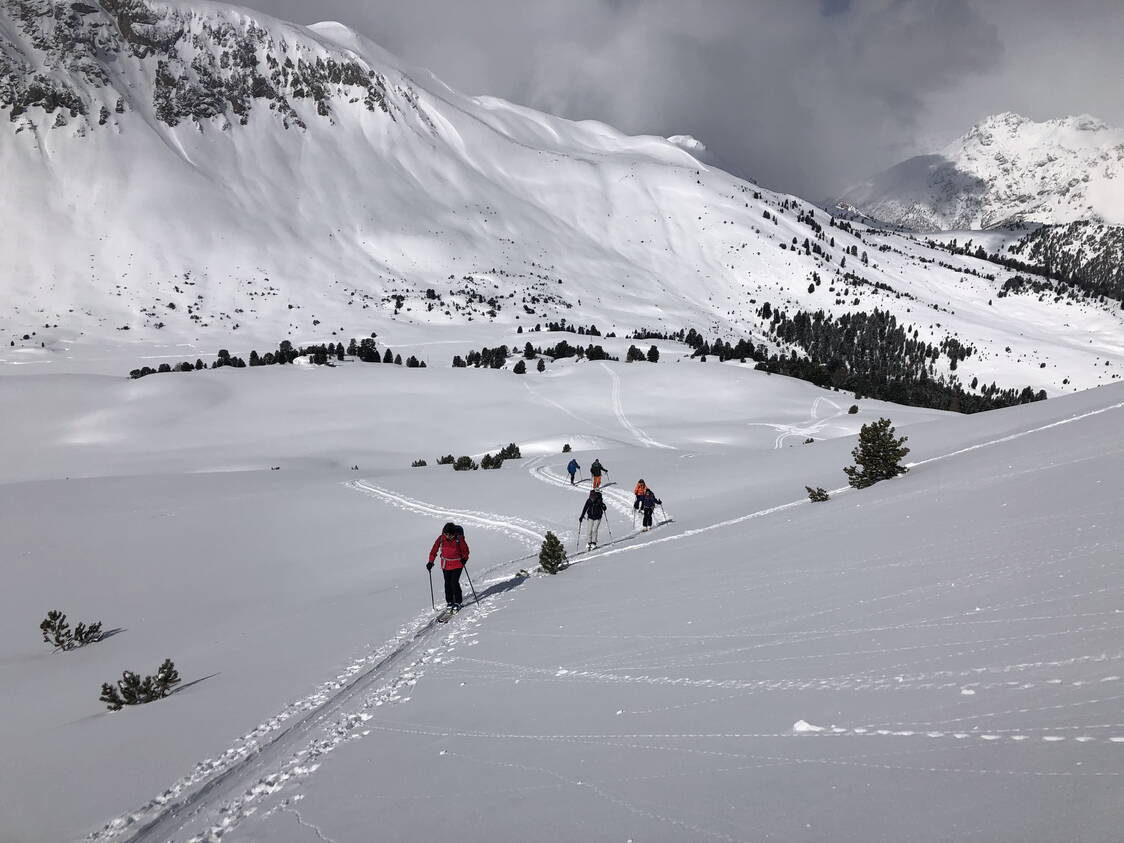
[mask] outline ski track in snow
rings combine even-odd
[[[755,511],[742,516],[698,528],[683,531],[671,535],[635,543],[628,546],[592,552],[589,557],[600,557],[635,551],[658,544],[677,541],[707,532],[731,526],[806,504],[811,502],[806,498]],[[977,450],[1012,441],[1034,434],[1115,410],[1124,408],[1124,401],[1116,404],[1079,414],[1051,423],[970,446],[906,465],[910,468],[945,460]],[[849,485],[828,491],[830,495],[835,496],[853,491]]]
[[[640,444],[647,448],[658,448],[676,450],[674,447],[654,440],[629,420],[624,412],[622,400],[622,388],[620,378],[605,362],[600,360],[600,364],[610,376],[612,383],[612,390],[611,394],[614,412],[621,425],[627,429],[637,440]]]
[[[372,718],[371,711],[385,705],[410,702],[410,691],[431,664],[439,664],[460,646],[469,646],[475,641],[476,629],[488,615],[502,607],[511,596],[494,595],[481,605],[472,604],[451,624],[440,624],[430,610],[419,614],[376,652],[353,663],[334,680],[321,686],[314,694],[291,705],[243,737],[217,759],[200,762],[192,772],[143,807],[115,818],[85,839],[91,843],[115,840],[156,843],[173,840],[186,825],[206,821],[206,829],[187,838],[188,843],[207,843],[220,839],[251,815],[263,810],[268,800],[316,771],[325,755],[346,742],[363,738],[371,732],[363,726]],[[261,813],[265,817],[277,810],[293,813],[292,804],[300,798],[299,792]],[[298,714],[305,715],[294,723],[281,728]]]
[[[441,664],[459,645],[471,645],[483,620],[515,597],[500,594],[462,614],[453,625],[439,625],[430,611],[423,612],[401,627],[398,635],[237,740],[223,755],[200,762],[193,771],[142,807],[115,818],[85,839],[91,843],[115,840],[167,842],[185,825],[214,810],[218,820],[188,840],[193,843],[217,840],[294,782],[314,773],[324,755],[346,741],[362,738],[374,731],[409,731],[371,722],[379,706],[410,701],[409,692],[430,665]],[[625,673],[611,670],[545,669],[456,656],[457,670],[484,671],[539,681],[581,681],[707,688],[741,693],[824,690],[959,690],[962,694],[988,690],[1031,691],[1045,687],[1087,685],[1091,682],[1068,682],[1063,676],[1027,681],[986,675],[1057,669],[1077,662],[1122,660],[1124,653],[1075,657],[1064,661],[1015,664],[956,671],[936,670],[905,674],[893,672],[897,665],[834,677],[744,680]],[[1046,745],[1124,744],[1124,734],[1104,734],[1097,731],[1122,729],[1122,724],[1012,728],[934,728],[938,722],[912,728],[905,724],[837,727],[777,733],[718,733],[589,735],[528,735],[414,730],[420,733],[503,739],[597,743],[680,739],[881,738],[1000,742],[1036,742]],[[536,550],[546,527],[531,521],[487,512],[441,508],[362,481],[348,481],[347,486],[398,507],[421,514],[454,517],[485,529],[497,530]],[[1123,776],[1119,772],[1022,771],[868,763],[854,760],[753,756],[642,742],[636,748],[726,756],[782,764],[821,764],[935,772],[1029,776]],[[731,526],[807,503],[803,498],[702,527],[582,555],[585,560],[629,552]],[[926,465],[1122,408],[1123,402],[909,464]],[[946,723],[1124,700],[1122,695],[955,718]],[[905,624],[863,630],[826,629],[764,634],[787,642],[821,634],[836,636],[910,627]],[[302,798],[299,792],[272,805],[261,816],[286,811],[323,840],[320,830],[305,823],[293,805]],[[570,482],[543,465],[540,457],[527,466],[533,478],[568,488]],[[917,623],[913,627],[999,623],[1006,620],[939,618]],[[607,490],[606,499],[615,509],[631,512],[631,495],[621,489]],[[1103,626],[1038,633],[1042,637],[1108,630]],[[649,447],[663,447],[634,427],[618,412],[621,422]],[[1124,679],[1116,672],[1101,677],[1096,684],[1105,688]],[[1047,620],[1110,614],[1087,612],[1076,615],[1048,615]],[[834,607],[806,613],[808,617],[833,611]],[[523,561],[510,559],[488,570]],[[611,794],[599,793],[633,810]],[[930,646],[961,646],[952,641]],[[994,579],[994,570],[980,580]]]
[[[452,730],[420,726],[408,728],[389,721],[373,721],[368,724],[371,729],[391,733],[436,737],[459,737],[498,741],[502,740],[553,743],[598,744],[605,742],[663,740],[744,740],[834,738],[858,737],[865,738],[881,738],[885,737],[997,741],[1002,740],[1017,742],[1037,740],[1046,744],[1058,744],[1068,740],[1080,743],[1123,743],[1124,736],[1100,736],[1084,735],[1072,738],[1053,734],[1035,736],[1027,733],[1035,729],[1019,730],[1012,734],[1003,734],[1003,730],[971,731],[848,728],[836,726],[811,730],[795,729],[784,732],[717,732],[580,734],[564,733],[541,734]],[[1061,772],[1007,771],[1014,775],[1079,775],[1124,777],[1124,772],[1102,772],[1080,773]],[[688,747],[637,747],[645,748],[671,749],[682,752],[698,751]],[[846,765],[852,763],[841,759],[840,764]],[[1097,728],[1085,726],[1064,728]],[[984,772],[976,769],[964,772]],[[794,758],[786,761],[799,761]]]
[[[827,424],[845,413],[836,403],[823,396],[819,396],[814,400],[808,421],[801,424],[789,425],[760,422],[749,422],[746,426],[763,426],[779,431],[774,443],[774,449],[780,449],[784,447],[784,443],[787,438],[797,436],[808,438],[821,431]],[[830,416],[823,418],[818,417],[819,408],[822,403],[830,404],[837,412]]]
[[[365,480],[345,482],[348,487],[408,511],[440,518],[454,518],[481,528],[501,532],[537,551],[548,528],[541,524],[525,519],[480,511],[449,508],[417,500],[396,492],[379,487]]]
[[[464,613],[455,625],[439,625],[431,611],[422,612],[400,630],[399,634],[367,657],[357,660],[311,695],[292,704],[239,739],[218,758],[201,761],[191,773],[140,808],[114,819],[85,839],[91,843],[121,839],[129,841],[165,841],[187,823],[199,818],[221,799],[218,822],[203,833],[188,839],[193,843],[217,839],[260,808],[263,801],[286,788],[292,780],[306,777],[317,770],[322,756],[344,742],[366,735],[361,725],[370,717],[368,711],[381,705],[409,701],[408,689],[417,683],[427,664],[440,662],[445,655],[475,635],[461,628],[474,628],[503,602],[495,595],[485,604]],[[529,520],[476,511],[441,508],[377,486],[366,481],[349,481],[344,485],[402,509],[422,514],[454,518],[484,529],[496,530],[537,551],[546,528]],[[505,561],[481,570],[482,574],[526,560],[530,556]],[[302,825],[306,825],[287,799],[273,809],[293,813]],[[434,638],[441,638],[439,645],[420,651]],[[305,716],[286,726],[297,715]],[[241,794],[229,795],[243,786]]]

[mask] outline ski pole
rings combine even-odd
[[[610,542],[614,541],[612,533],[611,526],[607,517],[607,509],[603,516],[605,521],[605,523],[609,533]]]
[[[468,572],[467,565],[462,565],[464,571],[467,578],[474,597],[474,603],[478,603],[479,599],[476,592],[470,576]]]
[[[427,568],[429,576],[429,583],[431,595],[431,606],[435,611],[435,602],[433,586],[432,573],[432,568]]]
[[[667,514],[661,502],[658,506],[663,514],[663,518],[664,522],[671,521]]]
[[[580,548],[581,536],[582,522],[579,518],[579,524],[578,528],[576,532],[575,543],[575,551],[578,551]]]

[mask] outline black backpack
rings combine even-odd
[[[589,517],[594,520],[599,519],[604,515],[606,508],[602,495],[598,493],[590,500],[588,507]]]

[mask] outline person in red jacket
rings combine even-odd
[[[430,552],[426,568],[432,570],[436,557],[440,554],[442,572],[444,577],[445,595],[448,607],[452,612],[460,609],[463,597],[459,580],[464,567],[467,563],[469,556],[469,548],[465,539],[463,528],[450,522],[445,524],[442,533],[435,541]]]

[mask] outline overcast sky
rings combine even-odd
[[[951,140],[988,114],[1012,110],[1038,120],[1085,112],[1124,127],[1124,0],[553,0],[241,0],[251,6],[301,24],[338,19],[412,64],[427,67],[449,85],[468,94],[490,94],[573,119],[600,119],[630,133],[693,134],[732,169],[765,185],[819,200],[903,158]]]

